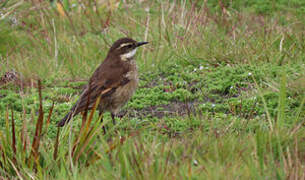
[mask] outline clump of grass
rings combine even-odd
[[[286,124],[285,108],[286,104],[285,81],[282,81],[279,99],[278,113],[280,114],[276,120],[267,115],[268,124],[262,122],[265,118],[258,118],[251,122],[246,119],[239,119],[233,116],[213,115],[188,117],[191,119],[180,119],[174,118],[167,120],[162,124],[152,125],[153,129],[149,131],[150,127],[143,127],[139,129],[114,131],[112,127],[106,136],[101,136],[103,123],[100,123],[100,117],[94,117],[95,107],[88,115],[84,114],[82,124],[69,123],[60,134],[59,128],[55,139],[48,138],[45,134],[49,128],[53,112],[53,105],[50,109],[46,120],[44,120],[42,95],[41,86],[39,81],[39,108],[34,132],[28,129],[30,125],[27,119],[23,117],[23,125],[19,128],[15,126],[16,113],[7,109],[5,113],[6,124],[4,130],[0,131],[1,142],[0,147],[0,157],[1,176],[7,178],[28,178],[32,177],[39,178],[63,178],[67,177],[84,178],[89,177],[91,173],[95,172],[95,178],[116,178],[120,177],[142,179],[151,177],[164,179],[169,177],[184,178],[220,178],[219,171],[226,174],[230,178],[240,177],[245,178],[261,178],[265,177],[292,178],[304,177],[304,163],[302,159],[304,155],[304,130],[302,126],[304,122],[301,118],[302,110],[305,100],[304,98],[292,126]],[[184,130],[179,126],[185,124],[192,129]],[[197,121],[196,126],[189,125]],[[120,121],[119,127],[125,127]],[[228,123],[222,121],[228,119]],[[253,129],[249,130],[252,125]]]
[[[40,178],[45,177],[45,175],[56,174],[60,172],[60,168],[69,167],[72,169],[67,169],[67,175],[72,171],[76,165],[80,163],[80,157],[85,166],[90,166],[92,162],[100,158],[91,146],[96,138],[97,132],[101,132],[101,128],[104,124],[100,124],[100,117],[93,122],[93,115],[95,112],[95,105],[89,116],[84,115],[83,118],[82,125],[78,133],[74,136],[71,131],[67,133],[68,128],[64,129],[63,137],[60,136],[60,128],[58,128],[56,137],[54,141],[45,136],[48,131],[50,124],[54,106],[54,102],[49,111],[46,121],[44,117],[41,82],[38,80],[39,103],[39,107],[36,124],[34,132],[29,129],[29,123],[25,116],[22,118],[23,125],[17,129],[15,125],[14,110],[11,111],[11,117],[9,114],[9,109],[7,106],[5,117],[5,130],[0,132],[1,143],[0,144],[0,154],[2,155],[0,160],[1,172],[1,176],[7,178],[17,177],[22,179],[31,177]],[[113,144],[107,151],[108,152],[112,151],[117,145]],[[65,141],[68,141],[71,146],[67,147]],[[43,172],[47,169],[50,168],[47,173]],[[33,136],[32,141],[30,141],[30,136]],[[70,161],[66,161],[67,158],[72,160]],[[30,169],[31,173],[28,173],[28,169]],[[97,105],[99,102],[99,98],[96,103]],[[75,138],[71,138],[72,134]],[[9,124],[11,120],[11,127]],[[84,155],[86,160],[84,161]]]

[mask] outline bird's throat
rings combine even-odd
[[[120,56],[123,61],[129,60],[129,59],[133,58],[136,53],[136,50],[138,49],[135,49],[127,53],[123,54]]]

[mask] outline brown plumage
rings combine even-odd
[[[72,117],[83,111],[88,107],[89,111],[91,109],[99,96],[101,97],[98,107],[101,116],[103,112],[107,111],[111,112],[113,123],[115,123],[114,117],[119,112],[121,107],[128,101],[135,91],[137,87],[138,83],[138,73],[137,68],[134,57],[137,48],[143,45],[148,43],[146,42],[136,42],[135,40],[128,38],[121,38],[114,43],[110,49],[106,58],[102,63],[96,70],[91,77],[89,81],[76,104],[72,107],[70,111],[58,124],[59,127],[61,127],[68,123]],[[89,97],[89,103],[87,102]]]

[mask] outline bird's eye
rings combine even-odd
[[[128,45],[125,47],[129,48],[132,48],[132,44]]]

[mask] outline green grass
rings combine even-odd
[[[178,1],[129,1],[125,4],[120,1],[98,2],[96,7],[93,1],[85,1],[83,6],[74,1],[63,0],[64,12],[57,8],[56,1],[37,3],[8,0],[0,11],[1,16],[0,23],[0,78],[5,72],[13,70],[18,73],[25,84],[24,90],[13,81],[0,87],[0,178],[39,179],[175,179],[305,179],[305,131],[304,127],[305,111],[305,45],[304,32],[305,4],[301,1],[231,1]],[[123,109],[128,113],[113,127],[110,116],[107,112],[104,119],[109,128],[107,134],[103,136],[97,113],[89,112],[86,123],[82,125],[83,119],[80,114],[67,126],[58,133],[56,124],[69,110],[78,97],[88,78],[105,57],[110,45],[116,40],[127,35],[137,40],[150,41],[149,45],[137,52],[137,61],[140,73],[140,85],[133,97]],[[37,79],[41,79],[41,99],[37,85]]]

